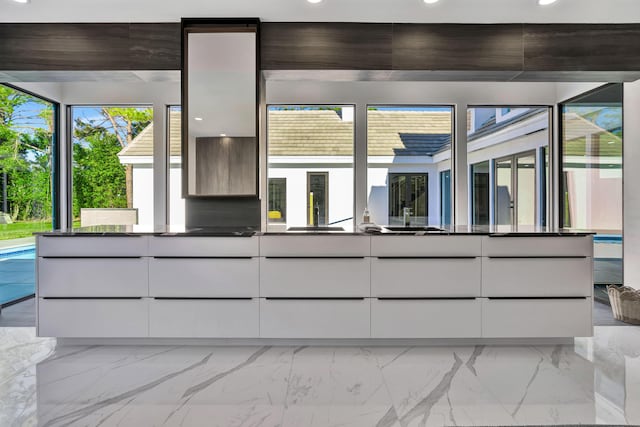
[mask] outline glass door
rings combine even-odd
[[[495,198],[496,202],[495,209],[495,221],[497,225],[513,225],[513,210],[514,206],[513,199],[512,171],[513,157],[509,157],[503,159],[497,160],[495,164]]]
[[[525,225],[532,226],[536,224],[536,159],[535,152],[525,152],[497,160],[495,168],[495,191],[496,195],[495,216],[495,224],[500,225]]]
[[[307,172],[307,223],[312,226],[327,225],[328,211],[328,172]]]
[[[517,188],[516,191],[515,209],[517,217],[517,225],[536,225],[536,182],[535,153],[526,153],[516,157],[517,166],[515,179]]]

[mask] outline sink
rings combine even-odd
[[[445,231],[442,229],[437,227],[431,226],[405,226],[407,227],[401,226],[384,226],[383,228],[390,231],[403,232],[408,232],[431,231]]]

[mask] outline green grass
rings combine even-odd
[[[21,221],[19,222],[15,222],[11,224],[0,224],[0,240],[19,239],[17,238],[31,237],[34,232],[49,231],[53,230],[51,221]]]
[[[0,240],[7,240],[28,237],[32,237],[34,232],[44,232],[52,230],[52,222],[50,221],[21,221],[10,224],[0,224]],[[75,228],[80,227],[80,221],[73,221],[73,227]]]

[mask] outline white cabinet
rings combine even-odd
[[[447,299],[431,300],[409,299],[372,299],[371,306],[371,337],[376,338],[469,338],[481,336],[481,305],[479,300],[473,299],[467,299],[451,300]]]
[[[480,295],[481,264],[481,258],[444,258],[440,259],[428,258],[419,259],[373,258],[371,262],[371,295],[376,297],[475,297]]]
[[[371,256],[378,257],[436,257],[440,258],[455,257],[472,257],[481,256],[482,252],[482,236],[457,236],[445,235],[403,236],[392,235],[388,236],[371,236]]]
[[[38,265],[38,289],[40,297],[141,297],[148,296],[148,263],[146,258],[41,258]]]
[[[270,297],[370,297],[370,258],[260,258],[260,288],[261,296]]]
[[[259,258],[151,258],[149,262],[149,291],[151,297],[199,297],[208,298],[231,297],[257,297],[259,293]]]
[[[540,298],[542,299],[488,299],[482,301],[482,329],[483,337],[515,338],[522,337],[580,337],[593,335],[592,316],[592,298],[554,299]]]
[[[257,338],[259,334],[259,304],[258,299],[194,299],[152,299],[149,304],[150,337],[220,338]]]
[[[38,302],[38,336],[49,337],[67,337],[88,338],[92,337],[117,338],[131,337],[148,337],[148,320],[149,314],[147,298],[137,299],[52,299],[40,298]]]
[[[489,297],[548,297],[591,296],[593,291],[592,278],[593,267],[591,258],[484,258],[482,268],[482,295]]]
[[[84,236],[38,236],[37,241],[37,253],[39,257],[133,257],[146,256],[148,251],[148,242],[146,236],[126,236],[117,235],[113,236],[102,236],[98,237]]]
[[[266,235],[260,237],[260,256],[267,257],[358,257],[370,255],[370,237],[361,235],[307,235],[289,235],[285,236],[277,235]]]
[[[251,257],[258,256],[259,250],[259,239],[257,236],[249,237],[210,237],[204,236],[192,237],[170,236],[151,236],[149,242],[149,252],[150,256],[161,257]]]
[[[592,236],[533,236],[529,237],[507,236],[484,236],[482,244],[482,250],[483,256],[492,257],[569,257],[573,256],[592,257],[593,253],[593,243]]]
[[[364,299],[287,299],[279,300],[260,298],[260,336],[264,338],[370,338],[370,299]]]

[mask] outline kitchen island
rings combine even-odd
[[[160,338],[253,339],[267,342],[278,339],[367,339],[371,340],[455,338],[460,339],[566,338],[592,335],[593,243],[591,234],[556,231],[510,231],[465,227],[425,232],[388,232],[371,234],[354,232],[298,232],[262,233],[249,230],[175,229],[148,230],[122,227],[97,227],[38,234],[37,240],[37,335],[66,338],[133,338],[144,343]]]

